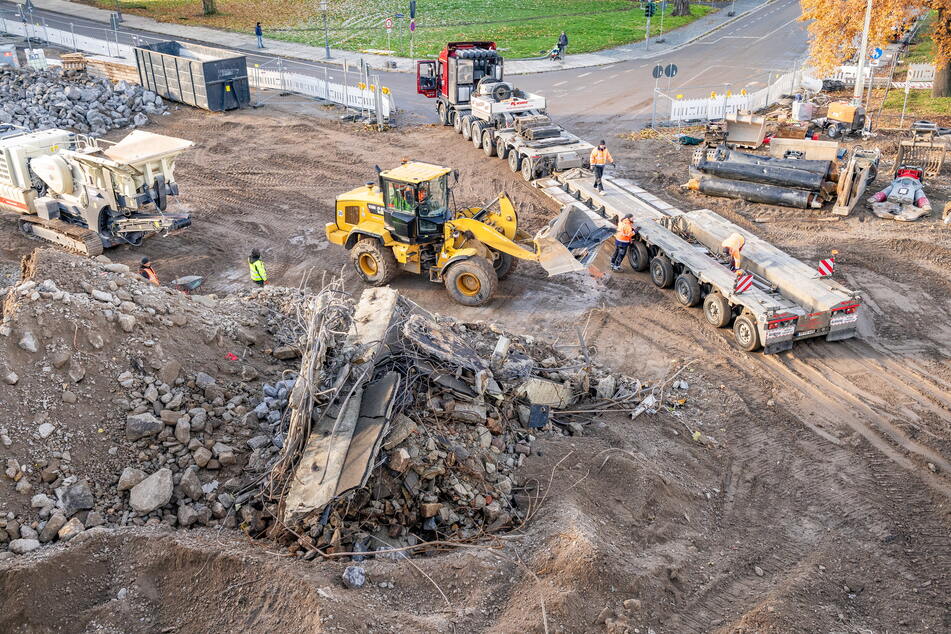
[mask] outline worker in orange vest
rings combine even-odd
[[[730,267],[731,271],[737,271],[740,267],[740,261],[742,248],[745,244],[745,239],[741,234],[734,232],[726,239],[721,244],[722,253],[730,258]]]
[[[632,240],[638,232],[638,228],[633,225],[632,214],[627,214],[619,221],[617,231],[615,235],[615,251],[612,257],[611,266],[613,271],[619,271],[624,257],[627,252]]]
[[[611,153],[607,150],[605,141],[601,140],[598,146],[592,150],[590,157],[590,163],[595,175],[594,188],[603,193],[602,177],[606,163],[614,163]]]
[[[158,277],[151,264],[150,258],[146,256],[142,258],[139,269],[139,274],[150,283],[156,285],[160,285]]]

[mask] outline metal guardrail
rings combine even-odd
[[[369,114],[379,113],[378,120],[387,121],[395,114],[395,105],[389,91],[381,85],[378,76],[370,77],[365,64],[362,71],[350,71],[347,64],[343,68],[344,83],[330,81],[328,68],[294,61],[295,65],[323,69],[325,75],[324,79],[302,73],[287,71],[287,61],[279,57],[274,57],[264,64],[249,65],[248,72],[251,88],[276,90],[324,100]],[[23,37],[30,41],[43,42],[63,48],[120,59],[131,66],[136,66],[134,49],[136,45],[167,40],[160,38],[150,38],[117,30],[102,28],[104,39],[76,34],[74,25],[70,22],[68,30],[50,26],[44,18],[38,23],[28,22],[15,14],[0,14],[0,32]],[[121,43],[119,39],[120,34],[130,39],[134,45]],[[351,84],[347,76],[352,72],[357,81]]]

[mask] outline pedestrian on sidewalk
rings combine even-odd
[[[255,28],[255,36],[256,34],[258,48],[265,48],[263,40],[263,30],[260,22],[257,22]]]
[[[611,264],[612,271],[620,271],[620,266],[627,252],[631,242],[638,230],[633,224],[633,218],[632,214],[626,214],[618,224],[618,229],[615,235],[615,251],[612,257]]]
[[[594,188],[603,193],[604,190],[602,180],[604,169],[607,163],[614,163],[613,159],[606,147],[606,142],[602,139],[596,148],[592,150],[590,157],[590,163],[595,175]]]
[[[267,273],[261,257],[260,251],[255,247],[251,252],[250,256],[248,259],[250,270],[251,281],[257,285],[263,287],[267,281]]]
[[[568,38],[565,31],[563,31],[559,37],[558,42],[558,47],[560,52],[560,56],[564,59],[564,58],[568,44]]]

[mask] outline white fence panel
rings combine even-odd
[[[914,82],[933,82],[935,77],[935,68],[933,64],[910,64],[908,70],[907,81]]]

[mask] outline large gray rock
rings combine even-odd
[[[35,539],[24,539],[17,539],[10,542],[9,547],[10,552],[21,555],[33,551],[40,547],[40,542]]]
[[[141,482],[146,478],[146,474],[142,470],[131,467],[126,467],[121,474],[117,487],[120,492],[132,489],[135,486]]]
[[[197,473],[197,469],[193,468],[189,468],[183,473],[180,486],[183,493],[193,500],[197,501],[202,499],[204,495],[201,483]]]
[[[49,519],[44,527],[39,531],[39,541],[42,543],[46,543],[52,541],[57,535],[59,531],[67,522],[67,518],[62,513],[54,513]]]
[[[133,441],[157,434],[164,428],[164,423],[153,415],[148,413],[132,415],[127,417],[126,428],[126,435],[128,440]]]
[[[170,501],[173,490],[173,479],[171,470],[166,467],[157,471],[132,488],[130,492],[130,505],[141,514],[147,514],[165,505]]]
[[[34,353],[38,352],[38,343],[36,338],[32,331],[24,331],[18,343],[20,348],[29,352]]]
[[[95,501],[92,491],[86,481],[81,481],[71,485],[62,492],[60,499],[64,514],[68,518],[82,510],[92,509]],[[61,492],[58,488],[57,493]]]

